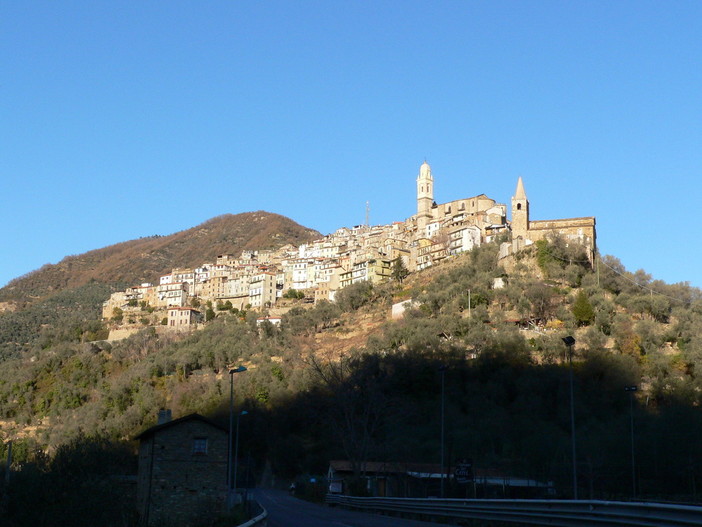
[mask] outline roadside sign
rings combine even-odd
[[[454,476],[457,483],[467,483],[473,480],[472,460],[464,460],[456,464],[454,472]]]

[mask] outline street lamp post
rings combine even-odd
[[[237,482],[238,457],[239,432],[239,418],[244,415],[249,414],[245,409],[237,414],[236,421],[235,445],[234,456],[234,471],[233,482],[236,490]]]
[[[234,403],[233,380],[234,374],[246,371],[246,367],[242,366],[235,368],[230,368],[228,371],[230,378],[230,389],[229,412],[229,424],[228,447],[227,479],[227,487],[228,505],[232,504],[230,499],[232,484],[231,478],[232,460],[232,443],[231,441],[233,433],[233,409]]]
[[[571,437],[572,457],[573,494],[575,500],[578,500],[577,471],[576,438],[575,424],[574,407],[573,369],[572,360],[572,353],[575,340],[572,336],[567,336],[562,339],[568,348],[569,370],[570,398]]]
[[[442,364],[439,369],[441,376],[441,416],[440,453],[440,494],[441,498],[445,498],[444,489],[445,472],[444,468],[445,464],[444,459],[445,438],[444,440],[445,424],[445,378],[446,366]]]
[[[638,390],[637,386],[633,385],[624,387],[626,392],[629,392],[630,406],[630,431],[631,453],[632,486],[632,498],[636,498],[636,482],[635,459],[634,434],[634,418],[633,407],[634,393]]]

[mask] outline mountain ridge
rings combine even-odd
[[[176,267],[192,267],[214,258],[219,254],[238,253],[246,249],[273,249],[289,243],[297,245],[322,236],[318,231],[305,227],[282,215],[260,210],[251,212],[219,215],[191,228],[168,235],[146,237],[122,242],[76,255],[65,256],[58,264],[47,264],[36,270],[12,280],[0,290],[0,302],[23,304],[28,304],[64,290],[81,286],[93,281],[119,285],[127,285],[156,281],[158,277]]]

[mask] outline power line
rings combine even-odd
[[[606,267],[615,273],[639,288],[648,291],[651,295],[655,294],[683,304],[690,305],[692,304],[692,300],[685,300],[662,293],[651,288],[650,286],[638,283],[627,274],[632,274],[628,271],[621,272],[605,262],[602,258],[597,255],[595,257]],[[591,264],[590,260],[575,260],[563,258],[550,254],[553,258],[564,262],[582,264]]]
[[[662,293],[653,289],[649,286],[641,284],[637,282],[633,279],[609,265],[600,258],[598,259],[603,265],[611,270],[628,281],[641,289],[648,291],[651,295],[655,294],[683,304],[691,304],[692,301],[685,300]],[[627,273],[632,274],[627,271]]]

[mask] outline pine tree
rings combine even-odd
[[[401,257],[399,257],[394,260],[393,265],[392,274],[392,278],[400,283],[402,283],[404,279],[408,276],[409,272],[404,263]]]
[[[586,294],[583,290],[580,290],[572,307],[572,312],[578,324],[584,326],[591,324],[595,317],[595,312]]]

